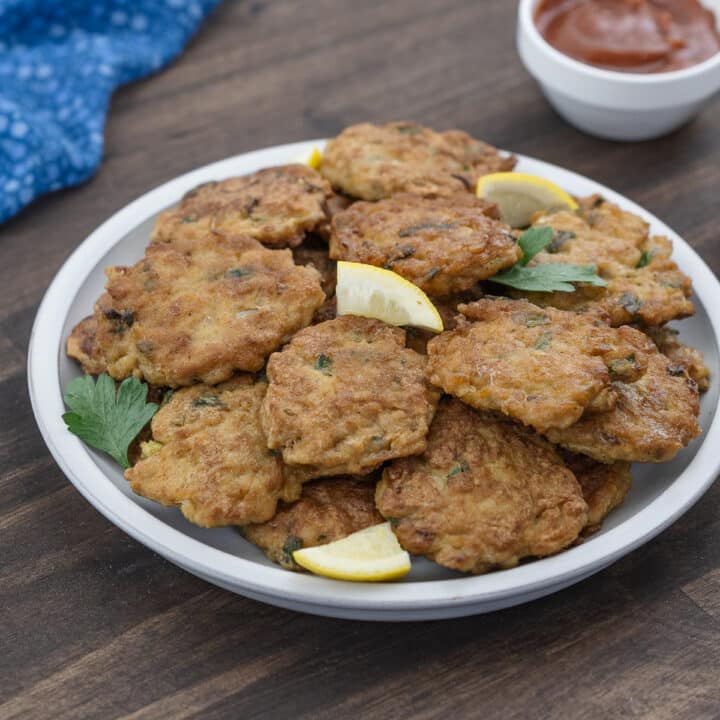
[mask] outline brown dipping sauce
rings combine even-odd
[[[715,15],[696,0],[541,0],[534,21],[545,40],[559,51],[579,61],[610,70],[638,73],[658,73],[682,69],[702,62],[720,51],[720,34],[717,29]]]

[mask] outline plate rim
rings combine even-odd
[[[32,328],[28,351],[28,386],[33,412],[45,443],[64,474],[89,503],[123,531],[172,562],[205,579],[270,598],[279,597],[283,602],[352,612],[376,613],[384,619],[407,612],[442,610],[467,606],[470,612],[479,611],[484,603],[495,603],[562,584],[578,575],[578,580],[609,565],[659,534],[689,509],[713,483],[720,469],[720,457],[712,457],[712,447],[720,444],[720,410],[717,405],[692,460],[665,491],[629,519],[603,534],[603,546],[587,543],[526,565],[481,576],[398,583],[351,583],[298,574],[246,560],[203,543],[164,523],[120,491],[98,466],[82,442],[66,430],[60,416],[64,410],[59,375],[59,358],[63,350],[62,330],[76,294],[103,256],[135,227],[177,200],[182,192],[207,179],[223,177],[281,162],[290,162],[316,146],[322,148],[326,140],[317,139],[273,146],[237,155],[188,171],[153,188],[113,214],[76,247],[55,275],[41,301]],[[516,154],[523,163],[548,169],[573,191],[584,184],[651,222],[655,231],[672,237],[675,257],[692,280],[695,293],[705,307],[717,347],[720,337],[720,282],[697,252],[661,220],[628,198],[587,177],[537,158]]]

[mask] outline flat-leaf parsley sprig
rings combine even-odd
[[[574,283],[583,283],[595,286],[607,286],[606,281],[597,275],[595,266],[588,266],[554,263],[545,263],[527,268],[528,263],[540,252],[550,245],[553,239],[553,230],[547,226],[526,230],[519,239],[518,243],[524,256],[512,267],[493,276],[490,280],[519,290],[545,292],[575,292]]]
[[[130,465],[127,454],[131,443],[160,407],[154,403],[147,403],[148,386],[133,377],[125,379],[116,390],[115,382],[108,374],[102,374],[95,381],[89,376],[77,377],[69,383],[63,399],[70,410],[62,416],[69,430],[89,445],[107,453],[126,470]]]

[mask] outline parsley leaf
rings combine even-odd
[[[469,466],[464,462],[456,462],[447,474],[447,478],[451,478],[461,473],[467,472],[469,470]]]
[[[333,362],[331,358],[322,353],[320,353],[317,360],[315,365],[315,369],[328,376],[332,376],[332,368]]]
[[[652,257],[652,253],[648,251],[644,251],[641,256],[636,265],[637,269],[645,267],[651,263]]]
[[[125,469],[130,466],[127,455],[129,445],[157,411],[158,404],[146,403],[148,386],[133,377],[125,379],[116,391],[115,382],[108,374],[99,375],[96,383],[90,375],[74,379],[68,385],[64,399],[70,410],[62,416],[69,430],[89,445],[107,453]]]
[[[523,257],[516,263],[524,267],[540,252],[552,243],[553,239],[553,230],[549,227],[533,227],[524,232],[519,239],[518,243],[523,253]]]
[[[596,266],[585,266],[548,263],[531,267],[524,267],[517,264],[511,268],[492,277],[491,281],[521,290],[543,292],[574,292],[575,288],[572,283],[584,283],[595,286],[607,286],[606,281],[596,275]]]
[[[290,534],[287,537],[282,549],[283,559],[288,563],[295,565],[293,554],[296,550],[302,549],[304,544],[302,539],[294,535]]]
[[[530,267],[526,266],[536,255],[553,242],[553,230],[547,227],[529,229],[520,237],[518,243],[523,252],[523,257],[514,266],[501,272],[489,279],[494,282],[521,290],[543,292],[575,292],[574,283],[583,283],[595,286],[606,286],[607,282],[597,275],[595,266],[585,266],[555,263],[546,263]]]

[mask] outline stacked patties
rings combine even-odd
[[[165,397],[126,476],[135,492],[163,504],[178,506],[190,521],[206,527],[236,525],[275,562],[294,570],[293,550],[330,542],[387,519],[404,549],[456,570],[479,573],[559,552],[595,530],[630,489],[630,463],[667,461],[698,434],[698,382],[708,385],[701,354],[681,344],[664,323],[691,314],[690,281],[673,265],[669,240],[650,237],[643,221],[596,197],[581,201],[578,212],[537,215],[534,226],[551,228],[554,242],[531,262],[593,264],[607,287],[578,287],[574,293],[513,293],[505,298],[491,278],[522,259],[516,233],[499,219],[498,207],[474,196],[479,176],[512,169],[515,160],[459,131],[437,132],[409,122],[350,127],[328,143],[319,171],[300,165],[283,166],[200,186],[159,217],[144,258],[132,267],[109,268],[106,292],[68,340],[68,351],[91,375],[107,371],[116,381],[133,375],[164,391]],[[333,300],[336,260],[359,262],[392,270],[428,293],[446,323],[440,336],[352,315],[336,317]]]

